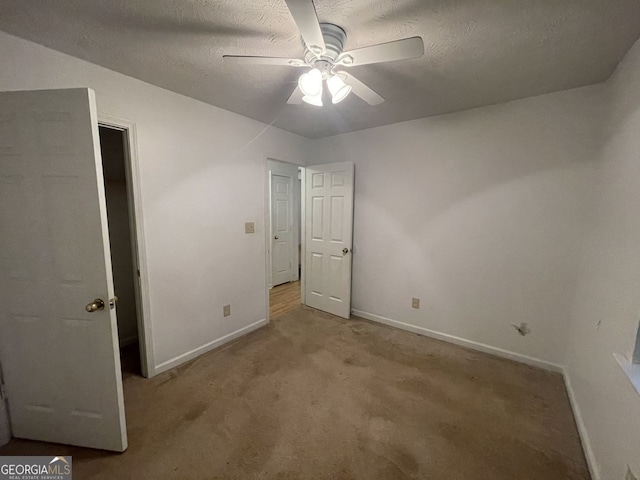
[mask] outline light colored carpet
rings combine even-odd
[[[311,479],[548,480],[589,479],[588,473],[561,376],[356,318],[345,320],[301,307],[274,320],[270,325],[183,366],[149,380],[133,376],[125,376],[125,399],[130,448],[123,454],[15,440],[0,450],[0,455],[73,455],[74,479]]]

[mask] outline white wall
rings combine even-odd
[[[579,417],[588,435],[590,446],[588,452],[597,463],[598,477],[604,480],[623,480],[627,463],[640,475],[640,398],[611,356],[615,352],[631,357],[640,317],[640,43],[636,43],[605,86],[608,109],[602,123],[604,134],[597,188],[592,195],[591,207],[593,214],[591,229],[585,237],[573,312],[568,353],[568,374],[579,411]]]
[[[301,162],[308,140],[249,119],[159,88],[0,32],[0,90],[89,87],[96,91],[98,112],[136,122],[140,169],[144,230],[146,242],[154,360],[156,367],[165,369],[186,359],[213,345],[218,340],[267,318],[265,263],[264,200],[265,155],[293,162]],[[244,234],[246,221],[256,222],[256,234]],[[231,303],[232,315],[223,319],[222,306]]]
[[[447,115],[387,126],[313,141],[314,162],[353,161],[356,166],[353,285],[353,308],[357,314],[376,320],[401,322],[414,331],[431,331],[490,346],[490,350],[501,349],[555,364],[563,364],[580,242],[584,232],[586,210],[584,201],[592,188],[601,87],[596,86]],[[521,337],[510,324],[526,322],[532,333]],[[411,309],[411,297],[421,298],[420,310]]]

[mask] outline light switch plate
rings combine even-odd
[[[420,307],[420,299],[418,298],[412,298],[412,308],[417,309],[421,308]]]
[[[230,305],[226,305],[224,306],[223,307],[223,316],[226,317],[231,315],[231,309]]]
[[[247,234],[251,234],[255,233],[255,226],[254,222],[249,222],[245,223],[245,233]]]

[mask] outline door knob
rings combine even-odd
[[[342,251],[343,255],[345,255],[349,253],[349,249],[345,247]]]
[[[105,304],[103,300],[99,298],[98,298],[93,301],[93,303],[87,304],[85,308],[87,312],[91,313],[99,310],[103,310],[105,306]]]
[[[279,240],[279,236],[277,235],[273,238],[277,240],[278,238]]]

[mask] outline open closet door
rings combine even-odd
[[[351,285],[354,173],[354,165],[348,162],[306,166],[305,191],[305,266],[304,270],[305,280],[305,305],[345,318],[349,318],[351,309]]]
[[[11,92],[0,92],[0,355],[9,407],[12,430],[15,437],[124,452],[127,446],[123,395],[115,309],[109,306],[114,296],[108,236],[107,218],[94,91],[81,89]]]

